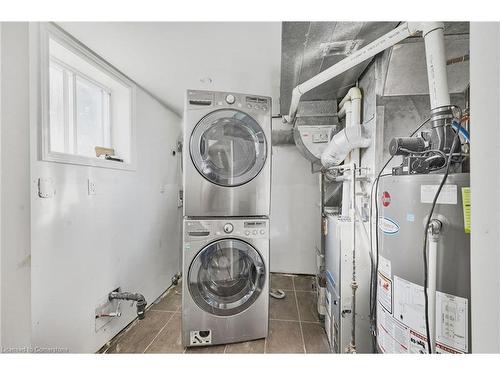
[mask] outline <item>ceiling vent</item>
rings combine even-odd
[[[357,40],[338,41],[326,43],[321,43],[320,46],[321,54],[323,57],[343,55],[343,56],[347,56],[359,49],[363,42],[364,41],[360,39],[355,39]]]

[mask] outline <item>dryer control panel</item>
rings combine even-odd
[[[265,238],[269,236],[269,222],[265,219],[252,218],[247,220],[226,220],[222,219],[212,220],[186,220],[186,236],[193,240],[199,239],[200,240],[209,238],[224,237]]]
[[[190,109],[209,107],[233,108],[238,109],[255,111],[263,113],[270,113],[271,109],[271,98],[267,97],[227,92],[217,92],[197,90],[188,90],[187,95],[187,108]]]

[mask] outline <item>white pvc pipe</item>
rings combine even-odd
[[[405,22],[393,30],[372,42],[361,49],[353,53],[334,65],[301,84],[297,86],[293,89],[290,107],[289,114],[286,118],[286,122],[293,122],[296,114],[301,96],[307,92],[350,69],[355,66],[371,58],[386,49],[393,46],[403,40],[421,30],[421,24],[417,23]]]
[[[446,60],[444,38],[444,24],[441,22],[430,22],[422,24],[423,30],[422,29],[425,45],[428,81],[430,97],[431,109],[450,105],[450,99],[446,67]]]
[[[352,154],[353,150],[360,148],[364,148],[369,146],[372,141],[368,138],[364,138],[362,130],[361,119],[361,101],[362,97],[361,90],[357,87],[352,87],[340,103],[338,114],[339,118],[345,117],[345,125],[344,129],[335,135],[331,140],[321,155],[321,159],[322,165],[326,168],[339,164],[344,161],[349,153],[353,156],[355,156],[349,161],[359,163],[359,152]],[[345,201],[347,198],[343,198]]]
[[[428,267],[428,304],[429,326],[430,334],[431,352],[435,353],[436,324],[436,291],[437,269],[437,253],[438,241],[430,236],[429,240],[428,257],[429,262]]]

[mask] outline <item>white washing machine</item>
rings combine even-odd
[[[223,92],[187,90],[184,118],[183,174],[184,196],[184,216],[193,217],[247,216],[268,216],[270,212],[271,168],[271,98],[260,96]]]
[[[268,333],[269,293],[269,218],[231,218],[229,219],[212,219],[196,220],[184,219],[182,306],[182,340],[184,346],[196,346],[213,345],[258,339],[266,337]]]

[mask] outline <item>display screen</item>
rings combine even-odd
[[[259,228],[267,226],[265,222],[245,222],[244,225],[245,228]]]

